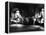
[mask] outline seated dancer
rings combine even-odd
[[[44,23],[44,9],[41,9],[41,10],[40,14],[38,11],[35,15],[35,16],[32,17],[34,22],[34,25],[37,20],[38,23],[42,23],[40,24]]]
[[[11,21],[18,23],[19,22],[22,20],[23,22],[23,17],[21,15],[19,10],[17,10],[16,13],[12,13],[12,18],[13,18]],[[15,18],[15,21],[14,19]]]

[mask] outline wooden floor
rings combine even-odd
[[[9,30],[10,28],[10,32],[19,32],[30,31],[44,31],[44,27],[37,25],[25,25],[22,27],[10,26]]]

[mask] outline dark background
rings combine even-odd
[[[26,17],[30,17],[34,16],[36,9],[38,13],[39,11],[40,13],[41,8],[44,8],[44,4],[38,4],[26,3],[12,3],[12,2],[8,5],[10,5],[10,13],[13,12],[14,7],[15,8],[17,8],[22,11],[23,9],[23,12],[21,12],[22,15]]]

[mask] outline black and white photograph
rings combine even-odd
[[[20,32],[27,32],[31,31],[29,32],[35,31],[33,32],[38,31],[44,31],[44,23],[45,13],[44,8],[44,4],[31,3],[25,3],[13,2],[5,2],[5,32],[7,33]]]

